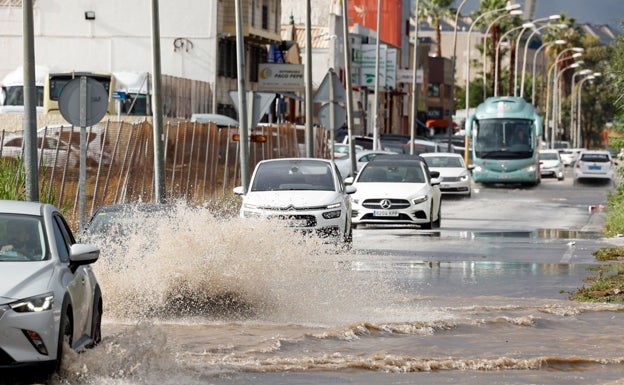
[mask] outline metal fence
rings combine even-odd
[[[236,185],[240,184],[240,143],[232,140],[233,134],[238,132],[238,128],[220,128],[212,123],[185,122],[169,123],[164,125],[165,186],[167,199],[184,200],[193,204],[200,204],[228,195]],[[86,215],[90,216],[100,205],[154,200],[154,164],[153,129],[149,121],[131,123],[120,121],[107,121],[85,129],[87,136]],[[69,216],[78,218],[80,128],[69,125],[56,125],[42,128],[37,132],[38,151],[40,199],[53,202]],[[260,125],[253,133],[267,136],[266,143],[250,143],[250,165],[252,169],[259,160],[275,158],[303,156],[303,129],[291,124]],[[21,157],[23,153],[21,135],[1,132],[0,153],[4,157]],[[326,157],[327,151],[324,130],[319,130],[315,136],[316,157]]]

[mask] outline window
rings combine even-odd
[[[218,75],[221,76],[231,78],[236,78],[237,67],[236,50],[236,44],[234,39],[227,38],[229,39],[221,39],[219,43]]]
[[[63,262],[69,262],[69,247],[75,243],[75,240],[72,233],[64,219],[59,215],[54,215],[54,234],[56,242],[57,249],[59,257]]]
[[[268,28],[268,20],[269,16],[268,7],[265,2],[262,7],[262,29],[267,30]]]
[[[431,97],[440,97],[440,84],[438,83],[428,83],[428,96]]]

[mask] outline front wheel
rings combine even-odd
[[[72,340],[73,328],[70,316],[69,315],[68,306],[64,305],[60,321],[59,328],[59,333],[57,345],[57,355],[56,360],[55,371],[58,372],[61,368],[64,345],[67,343],[70,347],[72,344]]]
[[[433,227],[436,228],[440,228],[441,226],[441,203],[438,208],[437,217],[437,218],[432,224]]]

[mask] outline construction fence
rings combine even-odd
[[[85,206],[87,219],[99,206],[120,203],[155,201],[153,126],[148,120],[138,122],[108,121],[86,128],[86,199]],[[227,196],[235,186],[240,185],[240,142],[232,140],[239,128],[219,128],[213,123],[184,122],[166,123],[163,128],[164,142],[165,192],[167,200],[177,201],[183,200],[191,204],[201,204]],[[40,196],[40,200],[53,203],[73,219],[79,216],[79,184],[80,128],[69,125],[55,125],[39,129],[37,136]],[[250,170],[258,162],[265,159],[304,156],[304,131],[302,127],[287,123],[261,125],[252,133],[266,137],[266,143],[250,143]],[[23,155],[22,135],[1,132],[0,155],[4,158],[19,158]],[[315,130],[315,156],[327,158],[329,154],[325,130]]]

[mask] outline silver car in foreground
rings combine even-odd
[[[90,265],[99,259],[99,249],[90,245],[76,243],[73,233],[60,212],[53,206],[45,203],[0,200],[0,373],[14,372],[37,365],[37,370],[27,372],[46,377],[60,368],[63,348],[66,343],[75,350],[96,345],[101,339],[102,297],[100,288]]]
[[[273,218],[284,219],[288,225],[304,232],[314,231],[321,236],[335,238],[348,244],[352,242],[351,217],[351,203],[348,195],[356,191],[353,187],[344,185],[340,172],[331,160],[315,158],[284,158],[260,161],[257,165],[251,179],[249,191],[244,192],[242,185],[234,189],[235,194],[242,195],[242,204],[239,215],[244,218]]]

